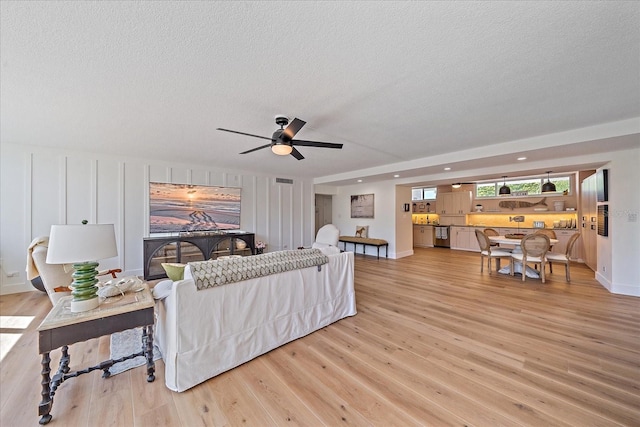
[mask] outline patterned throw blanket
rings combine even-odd
[[[302,249],[298,250],[280,251],[253,256],[195,262],[190,262],[191,272],[198,290],[206,289],[212,287],[292,270],[318,266],[328,263],[328,257],[317,249]]]

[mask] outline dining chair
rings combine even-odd
[[[544,234],[529,234],[522,238],[521,245],[522,253],[512,253],[510,265],[511,269],[511,275],[514,275],[515,260],[522,263],[522,281],[525,281],[526,273],[526,268],[528,263],[540,264],[540,276],[543,284],[545,281],[545,266],[546,258],[545,258],[550,246],[550,241],[548,236]]]
[[[557,239],[557,236],[554,230],[548,229],[539,229],[534,232],[537,234],[543,234],[547,236],[551,239]],[[550,273],[553,273],[552,264],[550,261],[549,264]],[[549,250],[551,250],[552,246],[551,245]]]
[[[488,236],[499,236],[499,234],[495,229],[491,228],[485,228],[484,231],[485,235]],[[493,246],[499,246],[499,244],[494,242],[490,242],[490,245]]]
[[[496,270],[500,270],[500,259],[506,257],[511,257],[511,252],[497,248],[492,248],[491,243],[486,233],[479,229],[475,229],[476,236],[481,252],[480,251],[481,259],[481,272],[483,272],[484,261],[484,257],[487,257],[487,262],[489,273],[491,275],[491,259],[494,258],[496,259]]]
[[[578,232],[572,235],[569,240],[567,244],[566,249],[564,254],[552,253],[550,252],[546,254],[546,258],[549,263],[554,262],[565,263],[565,269],[566,281],[570,283],[570,260],[572,251],[575,244],[578,239],[582,235]]]

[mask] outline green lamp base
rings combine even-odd
[[[72,312],[81,312],[96,309],[99,305],[99,299],[97,293],[98,288],[94,285],[99,282],[96,278],[98,273],[97,268],[100,263],[94,262],[85,262],[83,263],[77,263],[73,264],[74,271],[72,278],[74,279],[71,285],[73,299],[70,307]]]

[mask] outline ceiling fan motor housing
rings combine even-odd
[[[275,120],[276,124],[282,127],[287,126],[289,122],[289,118],[283,115],[277,115],[275,118]]]
[[[291,140],[285,135],[283,129],[278,129],[273,133],[272,138],[272,142],[274,142],[274,143],[278,141],[287,142]]]

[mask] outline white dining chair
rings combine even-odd
[[[570,283],[570,259],[573,248],[576,242],[581,235],[579,232],[573,234],[570,238],[567,244],[566,249],[564,254],[561,254],[549,252],[545,255],[547,260],[551,265],[551,262],[562,263],[565,265],[565,269],[566,281]]]
[[[481,272],[483,272],[484,261],[484,257],[487,257],[487,262],[489,273],[491,275],[491,259],[494,258],[496,259],[496,270],[500,270],[500,258],[511,258],[511,252],[491,246],[491,243],[487,235],[481,229],[476,229],[475,232],[476,236],[481,252],[480,251],[481,259]]]
[[[523,237],[520,244],[522,252],[520,253],[511,253],[511,260],[510,265],[511,271],[510,273],[513,277],[514,273],[515,261],[518,261],[522,263],[522,281],[525,281],[526,275],[526,268],[528,263],[540,264],[540,276],[543,284],[545,281],[545,267],[546,259],[545,257],[549,249],[550,245],[549,237],[543,234],[537,234],[533,233]]]

